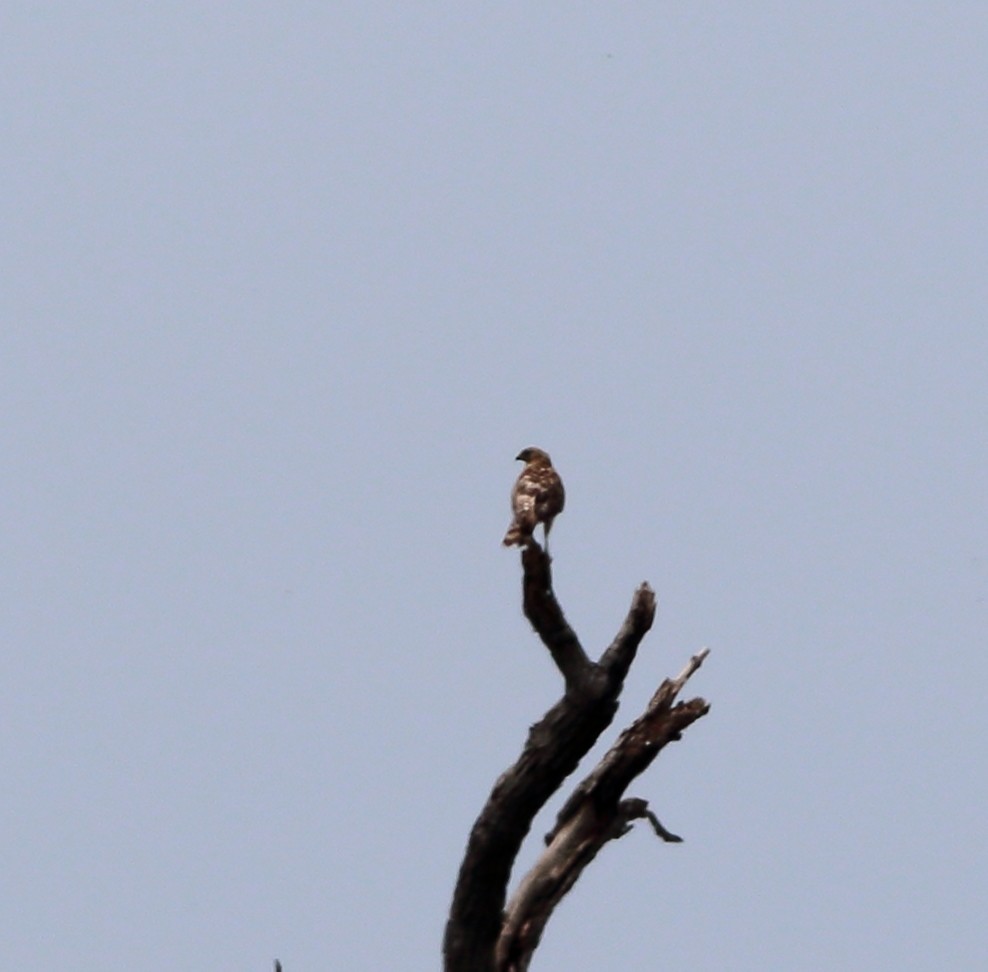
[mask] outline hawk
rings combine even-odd
[[[548,551],[548,536],[554,517],[564,509],[565,494],[562,482],[547,453],[537,447],[529,447],[522,450],[515,459],[526,463],[513,488],[511,500],[514,517],[503,540],[503,545],[528,545],[534,542],[533,533],[538,522],[543,524],[545,543]]]

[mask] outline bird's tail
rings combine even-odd
[[[504,546],[523,545],[526,541],[526,535],[518,523],[512,523],[505,535],[502,542]]]

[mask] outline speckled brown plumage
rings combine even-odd
[[[520,546],[532,543],[534,530],[540,522],[543,526],[546,544],[553,520],[564,509],[565,493],[562,482],[547,453],[537,447],[529,447],[522,450],[516,458],[526,463],[513,488],[511,496],[513,519],[503,540],[505,546],[516,545]]]

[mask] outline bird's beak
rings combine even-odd
[[[526,459],[525,453],[524,450],[523,451],[519,453],[516,457],[516,461],[525,461]]]

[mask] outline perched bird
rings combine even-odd
[[[515,459],[526,463],[513,488],[511,496],[513,519],[503,540],[503,545],[527,545],[533,542],[533,533],[538,522],[543,524],[545,543],[548,551],[548,535],[554,519],[564,508],[565,494],[562,482],[547,453],[537,447],[529,447],[522,450]]]

